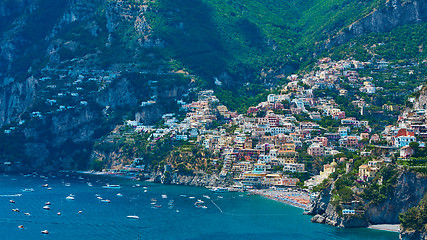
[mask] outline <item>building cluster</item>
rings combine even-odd
[[[304,162],[299,155],[307,154],[313,157],[335,156],[342,149],[353,151],[361,151],[366,143],[377,144],[381,139],[378,134],[372,134],[369,122],[346,116],[345,111],[329,96],[314,97],[313,91],[325,89],[335,89],[342,97],[348,94],[346,89],[342,88],[343,82],[367,94],[375,93],[376,89],[370,77],[360,77],[357,70],[373,64],[351,60],[332,61],[328,59],[321,59],[318,63],[316,70],[302,76],[296,75],[289,76],[287,84],[267,97],[266,101],[260,103],[256,106],[249,107],[246,114],[239,114],[228,110],[226,106],[222,105],[211,90],[199,91],[198,100],[190,103],[180,102],[181,108],[187,112],[185,118],[179,122],[173,114],[164,115],[164,125],[159,128],[143,126],[136,122],[131,122],[137,131],[151,132],[149,140],[156,141],[163,137],[168,136],[178,141],[190,141],[215,155],[214,164],[222,164],[220,177],[233,179],[243,185],[250,187],[295,186],[298,181],[288,175],[292,173],[306,171]],[[400,125],[410,122],[411,126],[405,126],[404,130],[389,129],[382,133],[384,138],[391,137],[394,147],[404,147],[416,139],[414,134],[427,135],[427,128],[423,121],[424,111],[421,109],[401,116]],[[320,183],[335,171],[336,163],[325,165],[322,172],[308,181],[306,185],[314,186]],[[368,180],[374,177],[377,170],[376,163],[362,165],[359,170],[360,180]],[[338,127],[323,128],[318,124],[325,117],[339,123]],[[368,106],[362,98],[350,103],[362,109]],[[361,152],[367,156],[371,152]],[[307,117],[301,119],[302,114]]]

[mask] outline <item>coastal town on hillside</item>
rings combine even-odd
[[[388,67],[388,63],[380,60],[375,64],[350,60],[332,61],[326,57],[317,63],[316,70],[304,75],[292,75],[287,77],[285,84],[256,106],[249,107],[245,115],[230,111],[222,105],[212,89],[197,92],[197,100],[189,103],[180,100],[176,101],[186,113],[183,120],[179,121],[175,114],[163,114],[161,126],[147,126],[135,120],[127,120],[124,124],[135,132],[147,135],[150,147],[167,137],[179,142],[188,142],[211,153],[214,157],[212,164],[220,167],[219,178],[223,180],[232,178],[235,185],[245,188],[267,188],[304,186],[311,189],[321,183],[335,172],[337,165],[345,163],[345,169],[347,173],[354,170],[353,159],[347,159],[342,152],[353,152],[370,159],[366,163],[356,167],[359,182],[368,182],[373,179],[382,165],[401,159],[408,159],[414,152],[410,145],[413,141],[420,147],[424,146],[423,140],[427,135],[427,127],[425,120],[426,97],[422,95],[418,100],[414,97],[408,99],[413,106],[412,110],[408,108],[399,115],[395,125],[382,126],[382,130],[372,128],[369,121],[349,116],[333,97],[326,95],[319,97],[314,93],[324,90],[335,90],[342,97],[351,100],[350,104],[360,111],[359,116],[363,116],[372,105],[366,102],[360,95],[368,96],[384,89],[375,85],[372,77],[359,76],[358,70],[367,68],[379,71]],[[303,182],[294,175],[307,172],[306,158],[321,158],[331,156],[333,161],[320,166],[320,173]],[[138,157],[132,165],[112,165],[112,171],[141,171],[145,166],[138,164]],[[381,113],[399,112],[399,105],[385,104],[381,106]],[[350,84],[357,91],[349,97],[349,91],[342,86]],[[380,150],[382,154],[370,158],[373,147]],[[321,124],[323,119],[329,119],[330,125]],[[174,170],[176,166],[166,164],[169,170]],[[405,74],[412,74],[413,70],[407,70]],[[414,92],[422,88],[417,87]]]

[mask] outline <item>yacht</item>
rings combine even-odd
[[[44,206],[43,209],[48,210],[50,210],[50,207],[48,206]]]

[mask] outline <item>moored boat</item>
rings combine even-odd
[[[119,189],[122,187],[119,185],[113,185],[107,184],[105,186],[101,186],[104,188],[111,189]]]
[[[229,189],[224,187],[216,187],[212,188],[209,190],[215,193],[222,193],[229,192]]]
[[[127,217],[127,218],[132,219],[139,219],[139,216],[134,215],[130,215],[128,216]]]

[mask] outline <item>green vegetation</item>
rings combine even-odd
[[[374,204],[378,204],[385,200],[390,196],[394,189],[397,178],[397,172],[394,166],[388,166],[381,168],[380,171],[372,181],[364,190],[363,194],[361,195],[364,199],[369,201]]]
[[[425,194],[423,198],[420,202],[418,206],[410,208],[406,213],[403,213],[399,214],[399,220],[404,230],[414,230],[418,231],[425,232],[427,231],[427,194]]]

